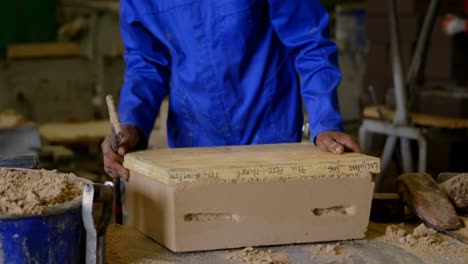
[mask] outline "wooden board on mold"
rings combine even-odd
[[[246,181],[257,181],[277,179],[286,180],[307,177],[365,177],[370,173],[380,173],[380,162],[378,158],[355,153],[347,153],[341,155],[319,151],[312,144],[298,143],[289,144],[276,144],[241,146],[165,149],[148,150],[130,153],[125,156],[124,166],[133,171],[155,179],[165,184],[175,184],[185,182],[194,182],[206,180],[219,182]]]

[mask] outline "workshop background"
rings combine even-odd
[[[105,100],[105,95],[112,94],[117,101],[126,63],[122,60],[123,47],[119,32],[119,0],[17,0],[13,1],[0,1],[0,156],[25,155],[38,155],[41,167],[73,173],[99,183],[108,179],[103,170],[100,144],[110,127]],[[421,140],[412,140],[410,144],[412,166],[407,166],[406,155],[399,151],[401,145],[398,140],[383,173],[381,191],[394,191],[394,178],[405,170],[417,171],[421,162],[432,176],[445,171],[467,171],[466,150],[468,146],[468,38],[463,32],[452,37],[443,33],[441,27],[444,16],[448,13],[464,16],[463,0],[440,1],[427,41],[421,43],[428,48],[422,53],[421,66],[414,83],[405,86],[410,122],[405,125],[421,136]],[[364,120],[379,120],[388,125],[399,103],[395,98],[393,68],[392,39],[389,28],[389,7],[380,0],[343,1],[321,1],[330,12],[332,35],[339,47],[339,61],[344,76],[338,92],[346,130],[356,136]],[[397,8],[402,66],[405,77],[411,65],[431,0],[399,0]],[[167,113],[167,101],[165,101],[150,140],[150,148],[166,147],[165,120]],[[381,157],[387,138],[384,133],[365,133],[366,153]],[[307,124],[303,132],[307,135]]]

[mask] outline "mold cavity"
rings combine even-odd
[[[335,207],[323,208],[316,208],[312,209],[312,211],[313,215],[318,216],[350,216],[355,215],[356,211],[356,207],[354,206],[333,206]]]
[[[220,213],[197,213],[193,214],[185,214],[184,217],[184,221],[187,222],[212,222],[216,221],[229,222],[239,222],[240,217],[236,214]]]

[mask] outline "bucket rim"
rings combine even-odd
[[[82,193],[78,196],[70,201],[60,204],[52,205],[47,207],[39,214],[13,214],[4,212],[0,212],[0,220],[19,219],[27,218],[42,217],[61,214],[71,210],[77,209],[81,207],[82,203]],[[73,182],[81,182],[87,185],[93,185],[92,181],[77,176],[73,173],[65,173],[57,171],[57,173],[62,174],[66,174],[69,179]],[[20,171],[38,171],[35,169],[11,168],[5,167],[0,169],[4,169]],[[47,171],[53,171],[52,169]]]

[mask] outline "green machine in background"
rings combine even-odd
[[[6,0],[0,0],[0,53],[4,53],[6,45],[17,43],[42,42],[54,41],[56,38],[56,33],[58,25],[57,18],[57,5],[56,0],[16,0],[12,1]]]

